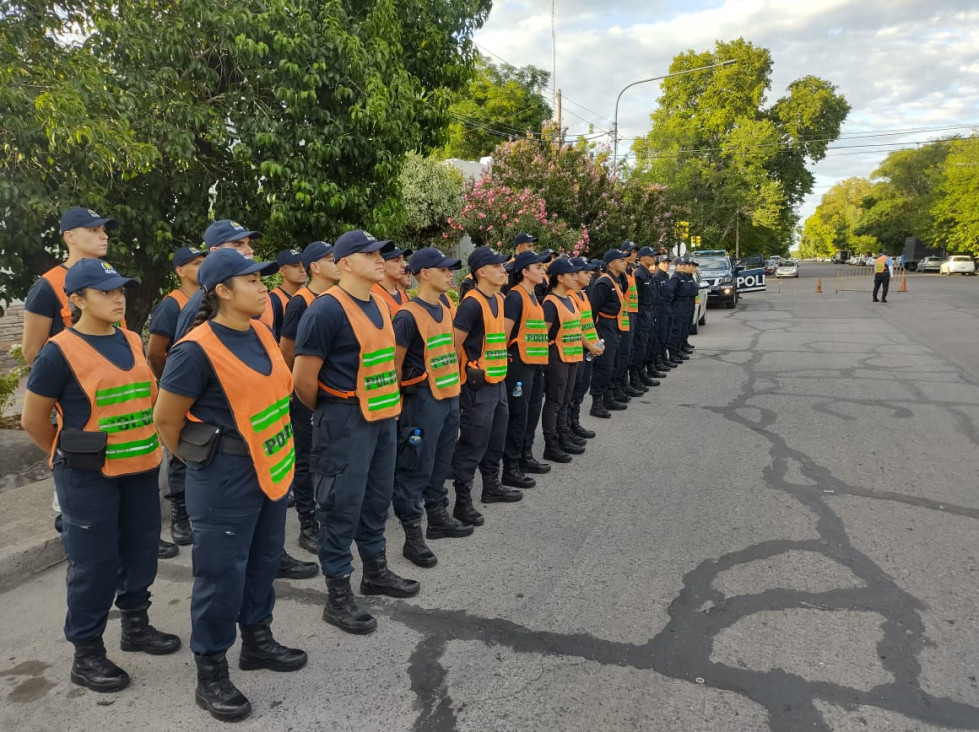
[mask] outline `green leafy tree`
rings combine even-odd
[[[947,141],[938,141],[918,148],[896,151],[889,154],[871,176],[875,182],[863,205],[865,209],[858,222],[857,233],[875,236],[884,248],[891,251],[901,250],[907,237],[914,236],[925,242],[934,243],[939,233],[932,210],[941,197],[940,189],[951,144]]]
[[[444,246],[447,235],[451,228],[449,222],[459,215],[463,206],[463,180],[460,173],[447,164],[411,152],[407,157],[400,174],[401,193],[404,210],[403,222],[398,239],[414,250],[428,246]]]
[[[667,200],[677,217],[690,221],[690,230],[701,236],[703,246],[733,248],[737,237],[742,254],[786,252],[797,223],[796,207],[813,188],[814,178],[808,167],[824,157],[828,144],[837,138],[850,106],[832,83],[810,75],[790,83],[786,95],[766,107],[771,82],[772,62],[770,51],[740,39],[729,42],[717,42],[714,50],[699,53],[691,50],[674,57],[669,72],[676,73],[731,60],[735,64],[664,79],[659,107],[651,114],[652,130],[631,146],[637,158],[632,175],[667,186]]]
[[[500,142],[508,137],[522,137],[528,132],[539,133],[544,123],[551,118],[552,112],[543,94],[550,76],[548,72],[533,66],[516,67],[506,64],[496,65],[482,57],[478,57],[475,76],[466,87],[455,95],[450,108],[449,140],[443,151],[444,156],[473,160],[489,155]]]
[[[867,255],[878,250],[879,246],[876,237],[856,234],[855,230],[859,219],[863,212],[862,203],[871,191],[871,182],[865,178],[853,177],[835,184],[824,196],[813,214],[805,222],[800,243],[800,257],[831,257],[836,250],[850,251]]]
[[[932,206],[931,212],[937,223],[936,241],[951,250],[979,255],[979,137],[974,136],[969,138],[952,142],[945,162],[943,175],[939,188],[939,196]]]

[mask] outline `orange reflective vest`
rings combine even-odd
[[[169,293],[164,299],[171,298],[175,301],[181,311],[190,299],[181,289],[175,289]]]
[[[607,279],[611,284],[613,291],[617,294],[620,306],[618,313],[614,316],[599,312],[600,317],[611,319],[614,318],[617,320],[617,326],[619,331],[628,332],[630,325],[630,320],[625,297],[617,280],[607,273],[603,273],[598,279]]]
[[[278,299],[283,313],[285,308],[292,296],[287,293],[280,285],[270,291],[270,297],[273,296]]]
[[[517,324],[515,336],[508,341],[508,346],[516,345],[522,363],[543,365],[548,363],[548,329],[544,317],[543,309],[534,296],[527,292],[524,287],[518,285],[511,291],[518,292],[522,300],[521,321]]]
[[[583,291],[579,292],[569,292],[569,294],[576,304],[580,314],[582,336],[583,340],[587,340],[593,342],[597,342],[599,338],[596,331],[593,313],[591,309],[590,301],[586,292]]]
[[[575,363],[583,361],[582,330],[581,314],[574,298],[569,296],[566,302],[556,294],[550,293],[544,299],[554,304],[559,318],[559,327],[554,340],[549,343],[556,346],[560,360],[566,363]]]
[[[379,283],[375,283],[372,287],[372,292],[384,301],[388,306],[392,319],[397,312],[408,302],[408,297],[406,293],[398,287],[396,290],[402,300],[398,302],[393,295],[389,292]]]
[[[497,314],[493,315],[489,302],[486,296],[474,289],[468,292],[463,299],[476,298],[482,310],[484,329],[484,338],[482,350],[475,365],[485,372],[486,383],[499,383],[505,379],[507,372],[506,332],[505,331],[503,297],[498,292],[492,296],[497,301]],[[466,381],[465,370],[462,369],[462,384]]]
[[[401,401],[394,356],[396,344],[394,332],[389,312],[383,302],[372,293],[371,298],[380,310],[382,317],[382,325],[379,329],[347,292],[340,287],[334,287],[322,296],[335,298],[343,309],[360,347],[360,356],[355,391],[351,392],[335,389],[319,382],[320,388],[328,394],[344,398],[357,397],[364,419],[369,422],[395,417],[401,414]]]
[[[417,303],[408,301],[402,308],[411,313],[423,342],[423,357],[426,367],[426,373],[415,379],[403,382],[406,385],[416,384],[427,378],[432,395],[436,400],[442,400],[460,395],[461,382],[459,365],[453,338],[453,323],[449,311],[443,307],[442,320],[437,322],[425,307]]]
[[[293,478],[295,457],[292,426],[289,413],[289,404],[293,386],[292,375],[281,354],[270,331],[250,321],[250,326],[257,335],[271,362],[272,368],[270,375],[261,374],[242,361],[222,343],[214,331],[210,320],[185,335],[184,340],[197,342],[212,367],[229,404],[236,427],[247,447],[262,491],[272,500],[278,500],[287,494]]]
[[[632,313],[639,313],[639,301],[637,285],[635,275],[631,272],[627,271],[625,275],[627,282],[627,287],[625,295],[627,312]]]
[[[443,293],[439,298],[442,305],[448,309],[449,315],[451,320],[454,320],[457,311],[457,307],[447,293]]]
[[[90,416],[82,430],[107,432],[106,460],[100,472],[108,478],[145,472],[160,466],[162,454],[153,419],[153,408],[157,393],[156,381],[146,361],[140,336],[132,331],[122,330],[133,354],[133,366],[127,370],[120,369],[73,330],[67,329],[49,339],[60,351],[89,402]],[[60,404],[56,406],[58,427],[51,451],[52,462],[64,422],[62,408]]]
[[[318,295],[312,291],[309,287],[305,285],[299,289],[294,297],[300,297],[305,301],[307,308]]]
[[[881,274],[879,273],[889,272],[887,265],[887,257],[883,255],[875,259],[875,274]]]
[[[271,293],[267,293],[267,298],[266,305],[263,313],[256,319],[265,325],[269,330],[269,331],[274,333],[275,326],[274,325],[274,313],[272,308]]]
[[[72,325],[71,318],[71,312],[68,298],[64,288],[67,271],[67,267],[62,264],[51,269],[41,276],[47,281],[59,302],[60,306],[60,314],[66,329]],[[128,328],[124,317],[117,325],[124,329]]]

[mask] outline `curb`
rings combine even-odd
[[[0,516],[0,592],[13,588],[31,577],[64,561],[65,556],[60,537],[54,529],[54,514],[51,507],[54,485],[52,477],[20,487],[4,491]]]

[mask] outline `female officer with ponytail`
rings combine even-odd
[[[170,351],[161,381],[161,393],[153,418],[167,448],[187,463],[186,502],[193,530],[192,648],[198,670],[197,703],[218,719],[232,721],[248,716],[252,706],[230,681],[225,653],[235,640],[235,623],[240,624],[242,641],[238,668],[295,671],[307,663],[306,653],[277,644],[270,629],[275,599],[273,584],[283,549],[287,504],[286,497],[293,475],[294,451],[289,409],[293,380],[270,330],[252,319],[263,312],[269,296],[260,276],[275,273],[276,263],[252,262],[231,249],[216,249],[206,258],[197,275],[204,294],[194,328]]]
[[[149,588],[156,576],[160,513],[157,482],[161,451],[151,416],[157,389],[138,334],[114,326],[125,316],[125,288],[139,284],[122,276],[100,259],[83,258],[65,273],[64,288],[72,308],[80,314],[75,324],[52,337],[40,351],[29,376],[22,414],[23,428],[42,449],[50,452],[56,490],[63,516],[62,540],[68,557],[66,637],[76,648],[70,676],[73,682],[99,692],[115,692],[129,685],[129,675],[107,658],[102,636],[114,598],[122,619],[121,650],[161,655],[175,652],[181,646],[178,636],[158,632],[148,621]],[[51,410],[57,410],[57,427],[50,422]]]

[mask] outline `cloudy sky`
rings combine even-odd
[[[771,51],[774,62],[769,104],[782,95],[790,81],[811,73],[834,83],[853,107],[839,139],[815,169],[816,189],[800,210],[804,220],[835,181],[851,176],[868,176],[889,151],[956,134],[979,132],[979,2],[975,0],[607,0],[556,0],[556,86],[562,89],[565,124],[573,135],[594,129],[611,130],[616,94],[630,82],[667,73],[673,55],[688,49],[712,50],[716,41],[742,37]],[[551,0],[496,0],[488,22],[475,38],[478,48],[493,60],[552,69]],[[628,151],[629,139],[646,133],[660,87],[652,82],[626,91],[619,108],[620,155]]]

